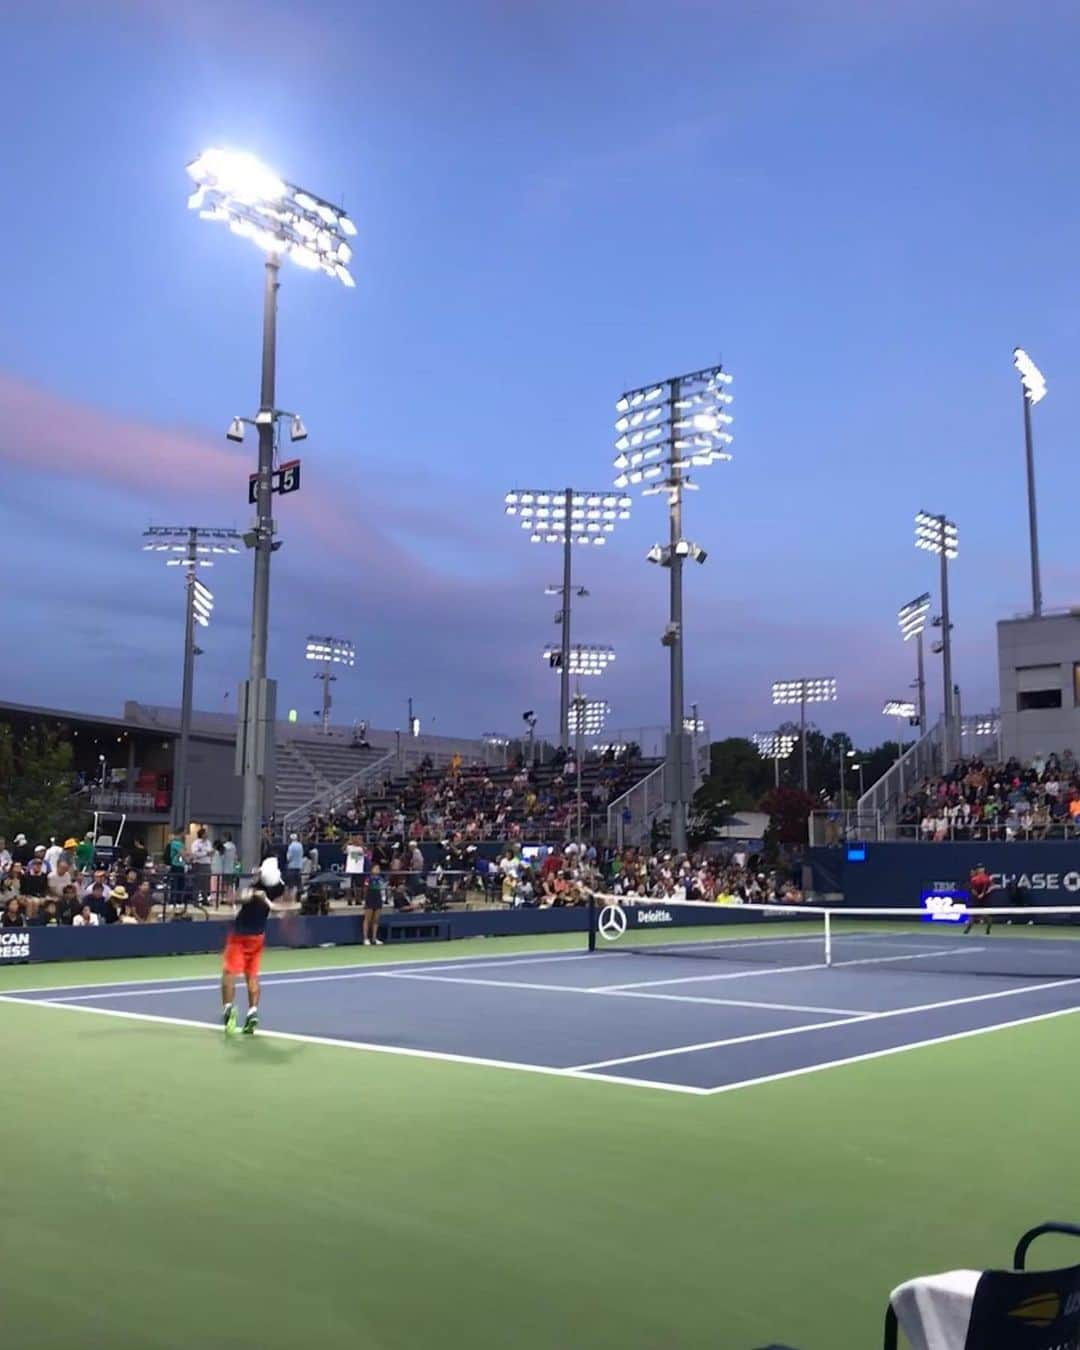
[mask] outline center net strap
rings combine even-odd
[[[599,954],[634,954],[722,960],[752,967],[763,965],[799,970],[827,966],[837,969],[991,975],[1025,979],[1080,979],[1080,907],[969,907],[950,901],[925,908],[857,908],[813,905],[725,904],[679,900],[648,900],[595,893],[590,902],[589,948]]]

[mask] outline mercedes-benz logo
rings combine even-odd
[[[601,911],[598,922],[598,929],[602,937],[609,941],[614,941],[623,935],[627,928],[627,918],[625,912],[620,906],[613,904],[607,906]]]

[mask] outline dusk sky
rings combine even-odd
[[[257,0],[0,0],[5,52],[5,266],[0,321],[0,456],[4,461],[5,699],[118,714],[125,698],[177,704],[182,650],[181,577],[140,548],[147,523],[244,526],[255,446],[223,439],[230,418],[257,410],[262,271],[257,249],[187,210],[185,163],[211,144],[252,150],[288,179],[345,206],[357,224],[353,290],[283,263],[278,403],[304,415],[303,490],[278,505],[282,549],[274,556],[270,672],[280,680],[279,703],[309,720],[319,695],[302,650],[309,631],[352,638],[359,660],[335,685],[339,718],[401,727],[410,693],[426,729],[449,735],[518,730],[525,707],[556,726],[557,678],[539,660],[557,605],[542,589],[559,578],[559,550],[531,545],[501,507],[508,487],[610,487],[613,405],[621,390],[721,360],[734,376],[734,462],[702,471],[684,526],[710,557],[686,572],[687,690],[718,737],[773,727],[772,679],[835,674],[841,697],[819,720],[874,742],[890,734],[881,701],[906,696],[915,658],[896,633],[897,606],[936,585],[936,560],[913,549],[913,513],[944,510],[960,525],[960,558],[953,568],[954,668],[967,712],[997,704],[994,622],[1030,605],[1021,408],[1011,349],[1024,345],[1046,374],[1050,392],[1035,414],[1045,605],[1080,603],[1071,417],[1080,382],[1077,7],[1067,3],[1023,7],[992,0],[766,0],[762,3],[469,0],[388,5]],[[618,661],[588,692],[609,699],[617,727],[660,724],[667,712],[666,575],[643,556],[667,532],[663,499],[644,498],[607,548],[578,552],[576,640],[614,644]],[[204,574],[218,601],[197,673],[197,706],[230,707],[248,662],[251,554]],[[940,660],[928,656],[931,715],[941,707]]]

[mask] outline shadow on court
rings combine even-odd
[[[305,1046],[298,1044],[264,1037],[237,1035],[222,1038],[226,1052],[236,1061],[241,1061],[252,1064],[284,1064],[304,1052]]]

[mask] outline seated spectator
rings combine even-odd
[[[23,905],[17,897],[13,896],[7,900],[0,917],[0,927],[9,928],[23,928],[28,926],[28,915]]]
[[[74,926],[96,926],[100,925],[101,921],[97,913],[93,911],[88,903],[84,903],[80,911],[75,914],[72,922]]]
[[[33,921],[34,926],[60,926],[62,922],[56,899],[50,898],[43,903]]]

